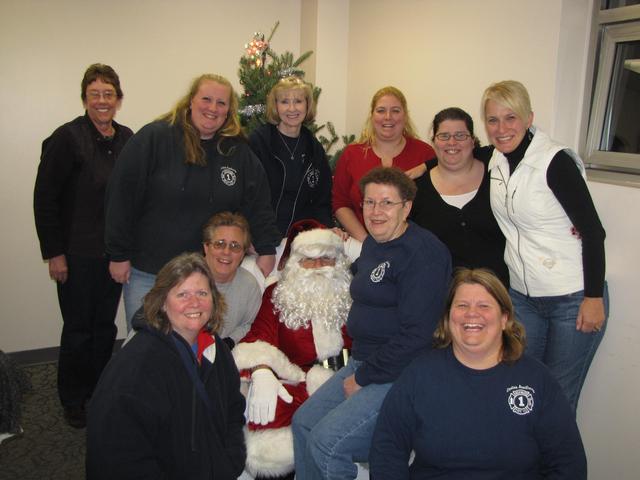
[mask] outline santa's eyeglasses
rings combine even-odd
[[[232,241],[228,243],[226,240],[217,240],[210,243],[215,250],[225,250],[228,246],[230,251],[236,253],[240,253],[238,252],[244,251],[244,246],[236,241]]]
[[[304,268],[315,268],[329,266],[335,266],[335,258],[330,257],[326,256],[321,257],[312,258],[308,257],[302,258],[298,263]]]

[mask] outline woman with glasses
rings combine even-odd
[[[410,218],[418,224],[434,233],[451,251],[453,267],[486,268],[494,272],[507,288],[509,284],[508,270],[503,260],[505,239],[492,213],[489,198],[490,181],[487,169],[489,149],[479,149],[479,142],[474,134],[474,125],[471,116],[460,108],[446,108],[435,115],[432,126],[432,142],[437,155],[437,161],[426,162],[427,173],[416,179],[417,192]],[[485,157],[484,162],[475,156]]]
[[[261,290],[254,276],[246,270],[240,266],[246,251],[251,245],[249,226],[245,218],[240,214],[228,212],[222,212],[215,215],[208,221],[203,230],[203,243],[205,258],[213,276],[217,289],[224,297],[227,308],[221,330],[219,334],[231,349],[244,337],[249,330],[261,305]]]
[[[318,389],[297,411],[293,419],[294,446],[296,478],[300,480],[334,478],[347,479],[357,477],[357,468],[354,462],[366,462],[378,411],[388,391],[405,367],[421,352],[430,347],[431,339],[441,312],[451,272],[451,262],[448,250],[433,234],[407,220],[416,191],[415,183],[398,168],[378,167],[363,176],[360,183],[364,224],[369,234],[363,243],[361,255],[352,265],[354,276],[350,289],[353,302],[347,320],[347,331],[353,341],[350,362]]]
[[[118,156],[133,133],[129,128],[113,120],[123,101],[123,93],[118,75],[111,66],[100,64],[93,64],[87,68],[81,83],[81,96],[85,114],[59,127],[42,143],[42,153],[34,190],[34,207],[35,221],[42,257],[48,264],[48,274],[56,284],[63,325],[60,343],[58,370],[58,391],[66,422],[74,428],[83,428],[86,422],[85,403],[91,396],[96,383],[112,353],[117,331],[115,320],[122,288],[109,274],[109,262],[105,258],[104,230],[105,226],[104,204],[106,187]]]
[[[418,139],[415,129],[409,115],[406,98],[400,90],[392,86],[387,86],[377,91],[371,101],[370,112],[358,143],[347,146],[336,165],[332,195],[332,207],[336,218],[344,229],[354,238],[362,242],[367,235],[361,209],[362,195],[359,188],[359,181],[367,172],[376,167],[396,167],[411,174],[412,169],[421,165],[435,156],[433,149],[427,144]]]
[[[605,233],[587,187],[583,162],[572,150],[554,141],[533,125],[533,114],[528,93],[524,85],[516,81],[502,81],[488,87],[483,94],[481,105],[488,139],[495,147],[489,165],[491,177],[490,195],[492,210],[506,238],[505,260],[509,268],[511,295],[518,318],[525,326],[527,338],[527,352],[547,365],[558,380],[575,412],[582,386],[592,360],[604,334],[608,312],[608,294],[605,279]]]
[[[123,292],[128,329],[134,312],[141,306],[143,296],[152,286],[157,272],[168,260],[185,251],[201,251],[201,228],[213,214],[223,211],[240,211],[247,219],[251,229],[254,248],[258,255],[256,262],[263,275],[268,276],[275,264],[275,247],[281,242],[270,201],[270,191],[264,170],[244,139],[237,114],[238,100],[228,79],[214,74],[205,74],[194,79],[188,91],[169,112],[140,130],[128,143],[115,167],[107,192],[106,231],[106,247],[111,260],[110,271],[114,280],[124,285]]]

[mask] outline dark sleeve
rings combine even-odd
[[[605,253],[604,246],[605,232],[599,218],[585,181],[571,156],[564,151],[560,151],[554,156],[547,170],[547,183],[576,229],[582,240],[582,257],[584,280],[584,294],[588,297],[603,297],[605,270]]]
[[[143,206],[148,178],[148,172],[153,160],[155,144],[151,130],[148,125],[131,138],[125,145],[117,160],[108,185],[106,195],[105,230],[105,237],[106,251],[112,261],[120,262],[132,259],[135,246],[135,224],[142,216]]]
[[[70,182],[76,160],[71,134],[62,126],[43,142],[40,162],[35,183],[33,204],[36,229],[39,238],[41,253],[44,260],[66,253],[66,236],[63,216],[69,212],[64,212],[65,196],[72,194],[67,189],[71,187]]]
[[[415,398],[413,384],[414,372],[405,371],[391,388],[382,405],[372,439],[369,460],[370,473],[372,480],[406,480],[410,479],[409,470],[409,459],[413,447],[412,440],[417,426],[414,402]]]
[[[548,375],[541,411],[534,427],[534,435],[540,452],[541,460],[540,470],[543,478],[549,480],[571,479],[576,480],[587,480],[587,468],[585,452],[573,412],[559,386],[555,380]]]
[[[282,240],[276,224],[275,217],[271,204],[271,196],[266,174],[262,165],[251,149],[246,147],[246,155],[250,156],[246,169],[247,183],[245,187],[242,211],[249,223],[254,247],[258,255],[270,255],[275,254],[275,248]]]
[[[245,399],[240,390],[240,377],[230,351],[223,342],[219,342],[220,347],[219,352],[220,357],[219,361],[223,362],[223,367],[225,371],[227,397],[227,403],[229,407],[227,414],[227,432],[224,439],[226,452],[230,462],[230,473],[233,479],[240,476],[245,466],[246,458],[246,451],[244,433],[243,431],[245,423],[244,410],[245,412]]]
[[[168,393],[153,381],[146,381],[142,387],[145,391],[144,397],[129,393],[117,393],[101,399],[98,405],[92,404],[89,410],[87,433],[87,480],[135,479],[163,479],[168,478],[158,462],[156,445],[158,437],[167,433],[160,428],[165,423],[164,416],[170,412],[162,412],[159,406],[163,401],[148,402],[147,399],[165,399]]]
[[[355,372],[355,380],[361,387],[373,383],[387,383],[395,381],[405,368],[418,354],[431,346],[433,333],[442,313],[444,299],[451,275],[451,259],[448,250],[434,237],[433,241],[439,244],[429,245],[427,254],[422,248],[408,259],[408,266],[398,277],[397,321],[401,324],[398,332],[376,351],[367,358]],[[426,250],[427,245],[419,245]]]

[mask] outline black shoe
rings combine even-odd
[[[67,424],[72,427],[77,429],[81,429],[86,427],[86,410],[82,407],[76,406],[71,407],[64,407],[64,418]]]

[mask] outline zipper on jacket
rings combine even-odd
[[[305,180],[312,166],[312,162],[311,164],[310,162],[302,177],[297,191],[294,203],[290,220],[287,227],[286,232],[288,232],[293,222],[294,217],[295,219],[295,214],[297,206],[297,202],[299,198],[300,193]]]
[[[282,186],[276,206],[275,210],[276,218],[277,220],[277,214],[281,200],[283,196],[284,189],[286,180],[286,169],[284,163],[278,156],[274,154],[274,157],[279,161],[282,168],[283,174]],[[288,229],[285,233],[285,237],[287,235]]]
[[[522,266],[522,279],[525,289],[525,296],[529,296],[527,283],[526,280],[526,266],[521,253],[520,249],[521,237],[519,229],[517,225],[513,220],[509,210],[509,192],[508,188],[510,180],[517,169],[517,167],[511,175],[508,181],[505,181],[503,173],[500,167],[498,167],[502,180],[505,186],[505,210],[508,218],[516,230],[517,238],[516,244],[517,246],[516,250]],[[515,210],[513,206],[513,202],[517,188],[516,186],[511,196],[511,210],[515,215]]]
[[[191,448],[192,452],[197,452],[195,434],[196,424],[197,394],[195,385],[193,385],[192,390],[192,404],[191,427]]]

